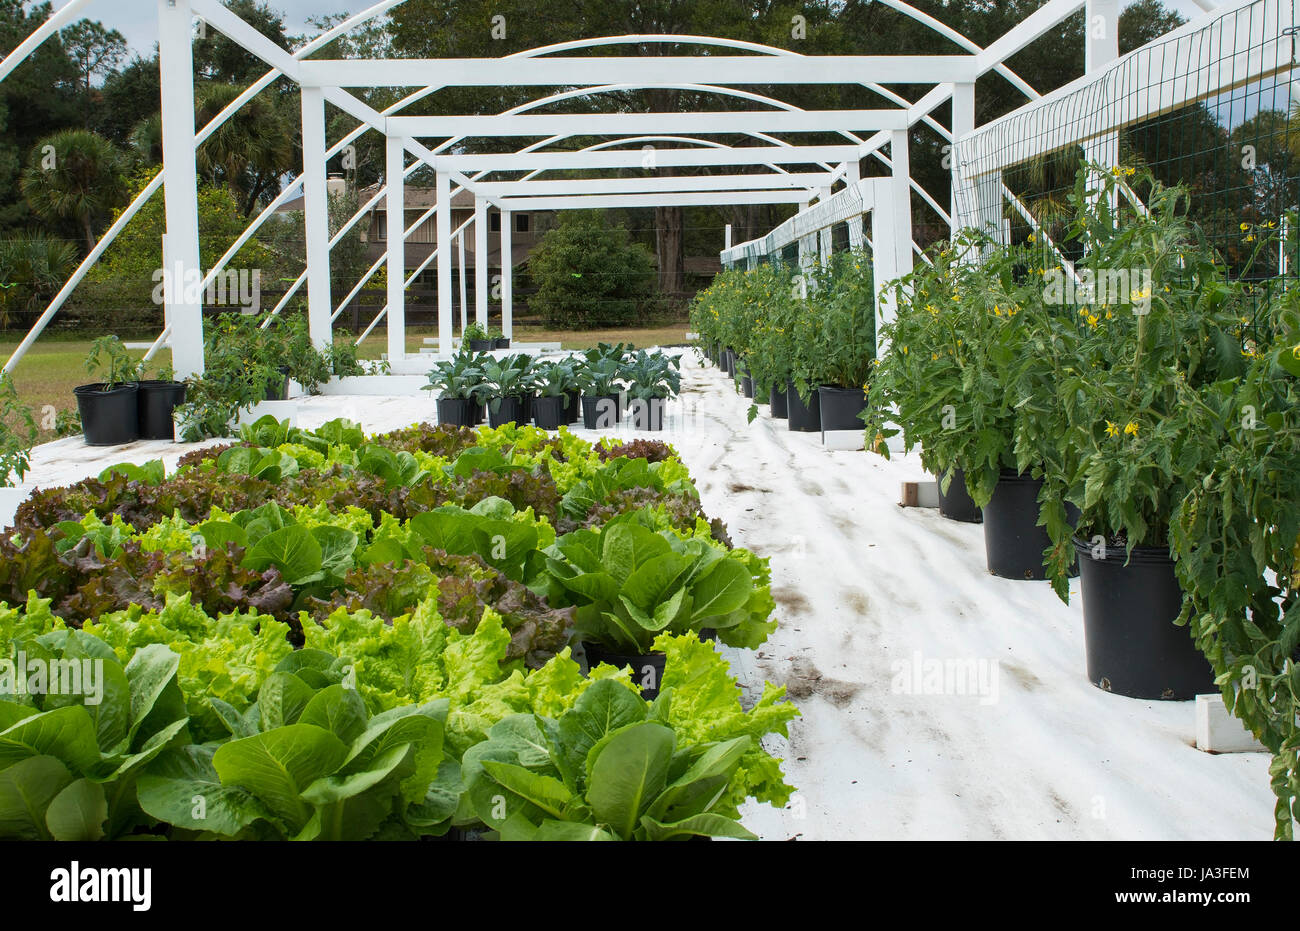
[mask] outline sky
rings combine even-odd
[[[106,26],[116,29],[124,35],[132,48],[146,56],[150,55],[157,36],[155,4],[149,0],[94,0],[84,9],[86,18],[101,20]],[[284,13],[288,30],[291,35],[307,32],[307,17],[341,13],[355,13],[373,4],[364,0],[270,0],[270,6]],[[1200,8],[1191,0],[1164,0],[1165,4],[1190,19],[1200,14]],[[62,0],[53,0],[56,7],[63,6]]]

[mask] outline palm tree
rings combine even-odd
[[[269,194],[278,192],[280,178],[299,164],[296,147],[297,123],[264,92],[249,101],[206,140],[196,152],[199,173],[213,182],[226,184],[239,195],[243,216],[248,216],[256,205]],[[210,84],[200,89],[196,106],[196,125],[205,125],[241,94],[245,88],[228,84]]]
[[[32,314],[59,290],[77,265],[75,248],[66,241],[43,237],[36,234],[18,232],[0,240],[0,329],[9,328],[15,314]]]
[[[34,214],[49,223],[68,221],[76,223],[83,236],[87,252],[93,249],[96,243],[95,224],[121,202],[124,191],[121,154],[109,140],[93,132],[73,129],[58,132],[38,140],[20,182],[20,188]]]

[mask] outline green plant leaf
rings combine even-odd
[[[103,786],[82,778],[69,784],[51,801],[46,811],[46,823],[53,839],[63,841],[95,841],[104,837],[104,824],[108,816],[108,806]]]
[[[586,799],[598,824],[605,824],[626,841],[631,839],[641,817],[665,786],[675,743],[674,731],[662,725],[647,722],[632,725],[615,733],[593,748]]]

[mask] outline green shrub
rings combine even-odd
[[[530,302],[542,315],[547,327],[562,329],[586,329],[630,324],[637,319],[638,311],[652,298],[654,279],[653,258],[647,249],[632,242],[625,228],[608,226],[601,213],[594,211],[576,211],[563,214],[557,227],[546,234],[530,257],[528,268],[538,290]]]

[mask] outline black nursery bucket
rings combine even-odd
[[[642,698],[648,701],[657,699],[664,674],[667,654],[655,653],[637,655],[623,654],[608,650],[598,644],[583,641],[589,670],[602,663],[607,663],[616,667],[630,666],[632,670],[632,683],[640,687]]]
[[[793,383],[789,383],[787,389],[788,430],[798,432],[817,432],[821,430],[821,422],[819,396],[817,392],[813,392],[808,403],[804,403]]]
[[[134,383],[120,385],[106,392],[101,384],[82,385],[73,389],[82,423],[85,442],[92,446],[107,446],[131,443],[139,440],[138,386]]]
[[[634,429],[648,431],[661,431],[663,427],[665,404],[665,398],[651,398],[632,400],[628,406],[630,415]]]
[[[941,516],[955,521],[973,523],[982,523],[983,519],[981,511],[975,504],[968,492],[964,479],[964,471],[955,468],[947,494],[942,489],[942,482],[939,483],[939,509]]]
[[[568,423],[566,405],[568,400],[564,394],[556,396],[542,396],[535,398],[532,405],[535,423],[538,428],[549,430],[555,430]]]
[[[619,422],[619,399],[617,395],[592,396],[583,396],[582,401],[583,426],[590,430],[611,428]]]
[[[523,398],[515,397],[506,397],[499,399],[500,403],[496,410],[491,410],[495,402],[489,404],[489,423],[493,429],[509,423],[524,425],[528,422],[526,415],[526,405]]]
[[[988,570],[1003,578],[1022,580],[1045,580],[1044,551],[1052,544],[1045,528],[1037,525],[1039,510],[1038,497],[1043,481],[1005,469],[1000,475],[991,500],[982,511]],[[1077,522],[1077,510],[1068,506],[1071,523]]]
[[[821,430],[826,431],[863,431],[865,427],[864,421],[858,416],[866,407],[866,394],[859,388],[845,388],[822,386],[816,390],[820,408]]]
[[[463,427],[470,427],[475,425],[474,417],[475,405],[470,399],[446,398],[437,400],[438,421],[440,425],[447,425]]]
[[[1098,688],[1132,698],[1162,700],[1189,700],[1200,694],[1218,694],[1212,668],[1194,642],[1188,628],[1174,625],[1184,599],[1168,550],[1155,547],[1135,547],[1130,560],[1124,546],[1100,546],[1075,538],[1074,543],[1079,562],[1088,680]]]
[[[776,419],[788,419],[788,408],[786,391],[778,389],[774,384],[770,389],[770,404],[771,416]]]
[[[140,438],[151,440],[175,440],[174,408],[185,401],[186,386],[183,382],[147,380],[139,382],[137,397],[138,415]]]

